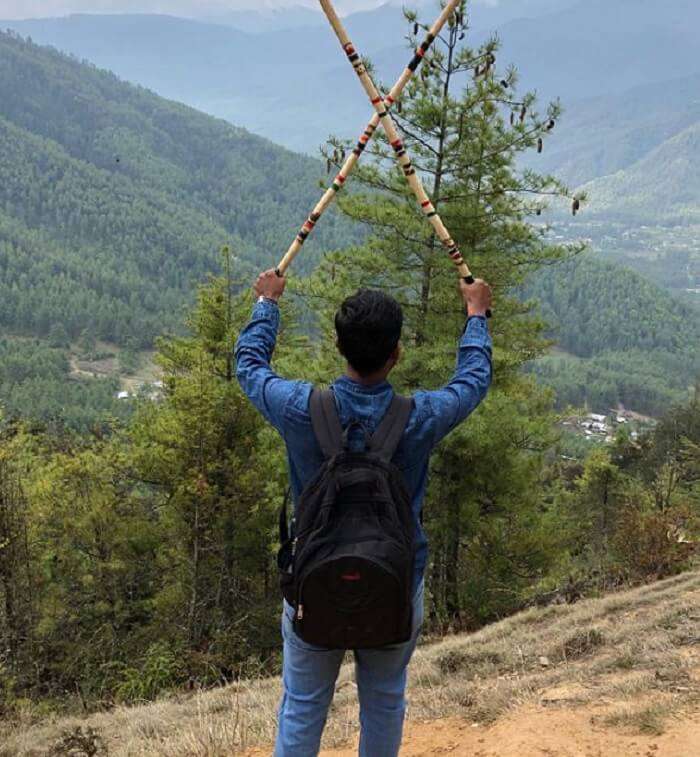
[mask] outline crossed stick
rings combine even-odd
[[[400,98],[403,91],[421,64],[427,52],[458,5],[461,0],[450,0],[436,21],[405,70],[385,99],[381,97],[356,53],[352,52],[362,70],[361,74],[355,59],[351,59],[375,107],[376,112],[363,132],[356,146],[343,165],[338,174],[310,215],[275,271],[280,276],[284,275],[327,208],[330,206],[357,164],[378,126],[382,123],[392,143],[400,139],[387,110]],[[413,168],[411,178],[406,174],[426,214],[431,220],[439,237],[448,248],[451,256],[460,269],[460,273],[470,284],[473,279],[457,248],[431,203]],[[322,7],[347,52],[352,47],[339,19],[330,3],[321,0]],[[410,165],[404,149],[403,154]],[[402,165],[406,173],[404,161]]]
[[[381,124],[394,151],[398,163],[424,214],[430,222],[458,271],[460,277],[468,284],[473,284],[475,280],[464,259],[458,246],[451,236],[429,197],[420,178],[415,169],[389,111],[419,66],[433,42],[458,5],[459,0],[451,0],[443,10],[424,42],[386,99],[380,93],[350,39],[330,0],[319,0],[324,12],[349,60],[356,72],[376,112],[359,141],[357,146],[342,168],[340,173],[302,228],[287,254],[276,270],[279,277],[283,275],[301,248],[325,210],[330,204],[357,163],[378,125]],[[490,310],[485,314],[490,318],[492,314]]]

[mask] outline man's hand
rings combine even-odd
[[[461,278],[460,283],[461,294],[469,317],[476,316],[486,316],[487,312],[491,310],[492,304],[492,289],[485,281],[478,279],[472,284],[468,284]]]
[[[274,269],[270,269],[260,274],[253,288],[255,293],[259,297],[261,296],[277,302],[284,292],[286,284],[286,278],[278,275]]]

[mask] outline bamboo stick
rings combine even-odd
[[[304,244],[323,214],[333,202],[359,161],[366,147],[380,124],[380,112],[377,110],[363,132],[355,148],[350,154],[332,183],[312,212],[276,269],[278,275],[283,276],[302,248]],[[426,54],[448,20],[459,4],[461,0],[450,0],[437,19],[408,65],[384,100],[382,110],[387,110],[399,100],[405,88],[421,64]]]
[[[356,72],[367,94],[375,109],[400,166],[424,213],[434,228],[436,233],[456,267],[460,276],[469,284],[473,283],[474,279],[457,245],[450,235],[427,193],[411,161],[397,128],[386,107],[384,101],[349,37],[330,0],[319,0],[321,5],[349,60]]]

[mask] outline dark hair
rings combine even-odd
[[[403,325],[403,313],[400,305],[394,298],[380,291],[361,289],[354,295],[345,300],[336,315],[335,322],[339,350],[353,369],[363,376],[369,375],[381,369],[389,359],[399,342]]]

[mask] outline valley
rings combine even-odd
[[[524,87],[536,88],[540,97],[560,97],[565,113],[546,142],[543,154],[524,157],[524,169],[550,172],[588,196],[583,211],[575,220],[557,203],[542,215],[553,242],[586,239],[595,258],[629,268],[668,291],[672,298],[689,306],[700,306],[700,171],[697,164],[700,117],[700,74],[690,53],[692,45],[677,23],[697,10],[685,0],[674,0],[661,19],[650,2],[639,4],[630,30],[626,0],[616,10],[599,3],[589,16],[581,3],[531,2],[519,12],[507,4],[495,9],[473,6],[470,40],[474,44],[495,30],[503,46],[498,59],[516,61]],[[247,11],[225,17],[188,19],[160,16],[77,16],[8,22],[17,31],[108,68],[120,75],[293,147],[311,152],[332,133],[351,138],[366,118],[366,106],[335,50],[335,41],[311,10],[296,14],[290,10],[269,15]],[[394,4],[350,14],[347,25],[385,78],[391,80],[403,66],[401,9]],[[259,224],[227,220],[220,202],[208,216],[200,198],[187,228],[202,228],[188,250],[209,248],[209,263],[193,262],[197,277],[214,264],[210,251],[229,239],[245,260],[260,258]],[[594,405],[610,404],[627,380],[620,377],[630,369],[623,355],[606,353],[584,355],[587,377],[610,387]],[[98,169],[113,172],[109,155],[124,152],[115,181],[134,172],[133,155],[152,148],[116,132],[103,134],[92,148]],[[692,359],[678,376],[671,362],[662,376],[676,375],[660,402],[648,399],[635,410],[654,413],[685,397],[698,363]],[[264,247],[280,250],[306,212],[315,189],[309,174],[304,202],[293,201],[294,190],[285,192],[295,211],[280,216],[286,235],[266,236]],[[349,226],[325,218],[303,270],[309,272],[321,251],[348,239]],[[167,297],[165,321],[146,310],[138,317],[152,335],[162,326],[177,327],[177,289],[170,282],[158,297]],[[336,95],[333,124],[328,124],[322,99],[309,100],[303,94],[311,78]],[[228,198],[244,219],[260,211],[246,208],[242,193]],[[570,372],[560,361],[548,360],[536,370],[549,374],[554,370]],[[290,47],[299,33],[306,38],[304,57],[294,55]],[[553,65],[555,56],[563,57],[562,44],[578,50],[563,66]],[[606,32],[592,47],[590,23],[605,24]],[[650,18],[662,26],[654,46],[647,37]],[[559,382],[562,396],[581,402],[581,391],[563,390],[563,375]],[[153,37],[162,40],[157,57],[148,48]],[[125,337],[101,329],[102,337],[123,342]],[[633,364],[645,374],[647,364],[641,355]],[[12,234],[20,248],[27,245],[18,229]],[[699,310],[689,310],[684,317],[696,324]],[[185,183],[174,202],[185,202]],[[230,235],[244,227],[250,238]],[[161,155],[148,164],[158,171]],[[643,66],[637,50],[646,49]],[[565,338],[559,323],[555,338]],[[544,313],[551,312],[551,303],[544,301]],[[176,250],[180,241],[164,242]]]
[[[509,752],[616,749],[641,756],[696,739],[700,501],[699,100],[697,2],[636,0],[475,0],[448,21],[393,114],[451,240],[446,240],[427,202],[418,207],[394,161],[401,148],[379,129],[351,179],[309,239],[284,285],[272,273],[254,293],[254,276],[275,266],[354,142],[370,108],[312,1],[300,9],[264,6],[217,13],[213,0],[116,5],[108,15],[88,0],[56,0],[91,13],[1,22],[0,54],[0,754],[203,755],[270,752],[281,674],[278,551],[290,484],[287,415],[309,420],[295,400],[308,385],[326,386],[356,362],[342,338],[343,318],[355,324],[350,343],[402,395],[416,397],[415,427],[423,436],[419,469],[404,438],[392,460],[420,482],[414,514],[428,541],[423,639],[413,666],[407,749],[495,754],[507,742]],[[398,73],[409,57],[402,36],[421,36],[400,5],[369,1],[345,21],[384,80]],[[330,755],[353,749],[357,722],[353,671],[344,667],[324,744]],[[373,416],[385,384],[359,369],[364,386],[352,388]],[[474,274],[490,282],[457,293],[457,247]],[[338,304],[362,287],[382,290],[359,315],[352,300],[337,319]],[[464,325],[476,297],[493,319]],[[340,137],[322,160],[315,149],[334,131]],[[420,0],[421,18],[433,18],[437,0]],[[279,329],[274,305],[253,306],[260,295],[279,300]]]

